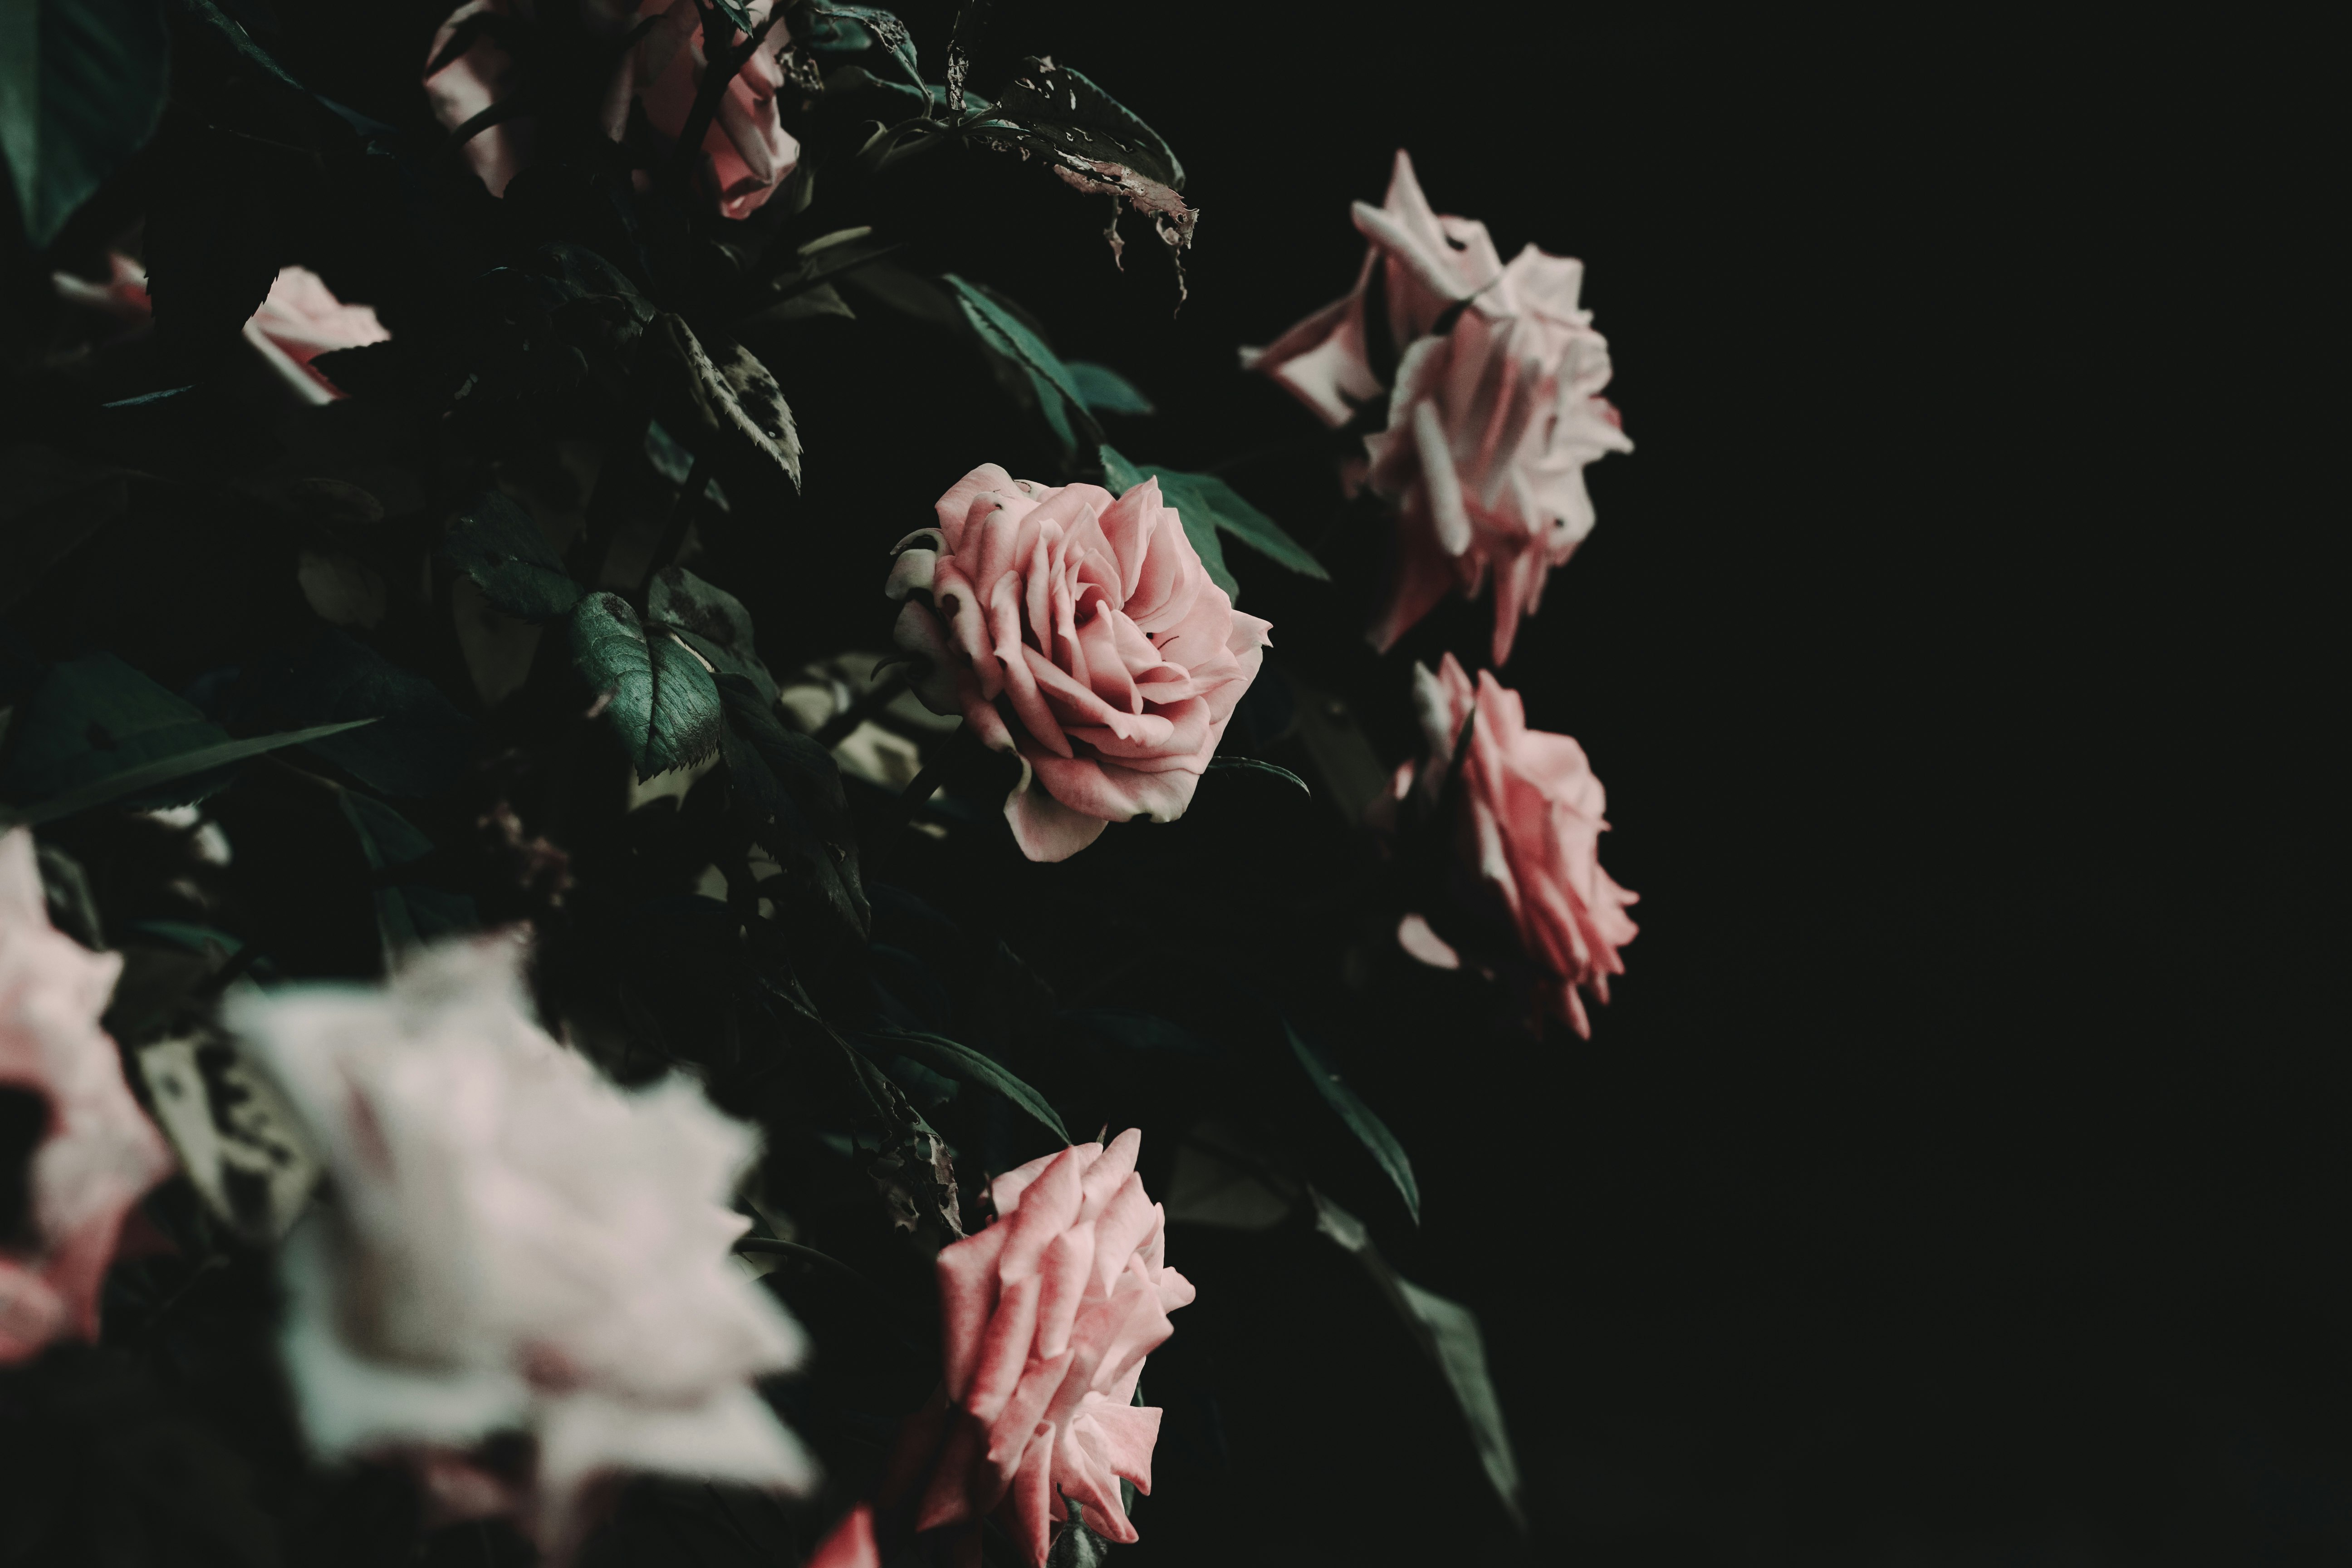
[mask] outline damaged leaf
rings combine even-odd
[[[772,374],[743,346],[721,338],[706,346],[681,317],[665,311],[647,326],[635,373],[657,419],[691,451],[726,463],[731,472],[753,479],[782,478],[797,490],[801,476],[801,447],[791,412]]]

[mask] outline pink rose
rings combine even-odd
[[[647,122],[660,136],[674,140],[684,132],[709,60],[695,0],[644,0],[632,11],[624,0],[591,0],[581,11],[584,23],[618,41],[639,18],[659,19],[621,58],[602,106],[605,133],[617,141],[625,132],[630,100],[641,101]],[[779,57],[791,38],[780,21],[730,81],[702,145],[702,176],[722,217],[743,219],[762,205],[799,162],[800,143],[782,127],[776,97],[785,81]],[[439,122],[453,130],[518,89],[513,59],[488,35],[424,84]],[[465,144],[465,156],[494,196],[500,195],[530,159],[532,126],[519,115],[478,133]],[[461,24],[478,12],[530,19],[532,0],[469,0],[443,22],[427,56],[437,58]],[[755,22],[768,16],[772,0],[751,0],[746,11]]]
[[[1353,291],[1307,318],[1265,348],[1242,350],[1243,367],[1267,374],[1294,394],[1334,429],[1347,423],[1357,408],[1385,390],[1369,363],[1364,311],[1374,268],[1380,268],[1390,339],[1402,347],[1427,334],[1445,311],[1491,284],[1502,268],[1483,223],[1435,214],[1418,185],[1408,153],[1398,152],[1383,206],[1356,201],[1350,213],[1356,226],[1371,241]]]
[[[855,1506],[821,1542],[809,1559],[804,1568],[882,1568],[872,1504],[862,1502]]]
[[[1579,304],[1583,264],[1527,247],[1505,267],[1482,224],[1432,213],[1402,152],[1384,208],[1355,204],[1356,223],[1374,243],[1355,293],[1298,325],[1244,363],[1276,377],[1335,426],[1381,389],[1365,357],[1363,318],[1365,290],[1374,265],[1382,267],[1391,334],[1402,349],[1384,430],[1367,437],[1371,488],[1399,503],[1399,554],[1389,601],[1370,628],[1373,644],[1384,651],[1453,588],[1475,597],[1492,571],[1496,591],[1493,661],[1507,661],[1520,619],[1537,610],[1549,571],[1565,563],[1595,521],[1582,469],[1607,451],[1631,451],[1615,410],[1600,394],[1612,374],[1606,342]],[[1458,318],[1443,336],[1430,330],[1458,306]]]
[[[940,524],[902,540],[887,592],[908,604],[896,625],[897,646],[928,662],[916,690],[935,712],[961,712],[988,746],[1020,757],[1023,777],[1006,801],[1006,814],[1023,852],[1035,861],[1061,860],[1091,844],[1108,821],[1181,816],[1237,703],[1260,668],[1269,623],[1238,612],[1207,574],[1174,510],[1162,504],[1155,478],[1118,497],[1091,483],[1042,489],[990,464],[969,474],[936,503]]]
[[[457,60],[424,79],[423,85],[436,121],[452,132],[516,90],[520,84],[514,59],[491,34],[483,34]],[[493,196],[502,196],[508,184],[529,161],[531,126],[528,117],[516,115],[475,133],[463,146],[463,156]],[[530,0],[467,0],[447,16],[435,34],[425,59],[428,68],[449,44],[459,26],[478,15],[529,19],[531,15]]]
[[[729,83],[703,143],[703,176],[724,217],[741,220],[762,205],[797,165],[801,146],[781,125],[776,98],[785,80],[779,56],[791,36],[780,21]],[[699,18],[693,0],[643,0],[637,15],[662,18],[635,49],[625,66],[652,128],[672,141],[684,132],[708,62]],[[772,0],[751,0],[745,11],[755,23],[766,17]]]
[[[1552,977],[1546,999],[1554,1013],[1587,1039],[1591,1032],[1579,986],[1606,1003],[1609,975],[1625,973],[1619,951],[1639,930],[1623,910],[1637,898],[1613,882],[1598,861],[1598,835],[1606,828],[1603,789],[1578,742],[1570,737],[1527,729],[1520,698],[1482,669],[1475,689],[1450,652],[1435,674],[1415,666],[1415,704],[1430,753],[1416,780],[1431,803],[1442,797],[1455,742],[1475,710],[1475,721],[1463,765],[1465,845],[1479,877],[1506,910],[1526,954]],[[1458,968],[1459,957],[1416,913],[1401,922],[1398,941],[1414,958],[1439,967]],[[1395,795],[1402,798],[1416,784],[1414,764],[1407,763],[1396,775]]]
[[[30,831],[20,828],[0,837],[0,1086],[32,1093],[47,1104],[47,1121],[26,1171],[30,1237],[25,1245],[0,1240],[0,1366],[25,1362],[58,1337],[98,1338],[100,1289],[130,1207],[173,1166],[169,1150],[129,1092],[115,1044],[98,1026],[122,964],[119,954],[89,952],[49,924]]]
[[[387,341],[391,335],[368,305],[341,302],[318,275],[298,265],[281,268],[262,305],[242,329],[246,339],[295,394],[310,403],[323,404],[346,395],[310,363],[321,353]],[[54,289],[62,300],[106,312],[131,325],[144,325],[153,319],[146,276],[138,263],[119,253],[110,253],[110,278],[106,284],[94,284],[65,272],[53,275]]]
[[[1173,1331],[1167,1314],[1194,1299],[1192,1283],[1164,1264],[1164,1213],[1147,1198],[1135,1167],[1141,1134],[1129,1129],[1107,1147],[1091,1142],[1035,1160],[994,1180],[997,1223],[938,1254],[947,1398],[953,1420],[917,1513],[918,1531],[964,1523],[992,1510],[1035,1565],[1045,1563],[1054,1521],[1068,1520],[1067,1501],[1082,1504],[1087,1529],[1124,1544],[1139,1539],[1121,1505],[1121,1477],[1147,1494],[1161,1410],[1131,1404],[1145,1357]]]

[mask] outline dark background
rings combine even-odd
[[[1436,1381],[1342,1255],[1296,1237],[1180,1231],[1171,1255],[1202,1288],[1166,1356],[1218,1399],[1164,1447],[1132,1563],[1478,1561],[1636,1564],[2314,1563],[2352,1560],[2352,1322],[2338,1224],[2347,1174],[2324,791],[2329,593],[2315,560],[2326,512],[2284,475],[2319,424],[2298,377],[2318,356],[2291,277],[2314,247],[2321,188],[2291,173],[2319,101],[2287,69],[2308,45],[1963,18],[1860,23],[1635,19],[1593,8],[1265,5],[1215,11],[997,0],[973,83],[988,91],[1023,54],[1049,52],[1104,82],[1177,146],[1202,216],[1181,314],[1165,259],[1132,217],[1125,273],[1109,265],[1099,207],[1006,158],[974,153],[907,188],[961,218],[925,258],[1004,288],[1046,323],[1062,353],[1117,366],[1166,410],[1114,433],[1133,457],[1224,471],[1303,539],[1349,553],[1319,427],[1233,358],[1345,289],[1362,253],[1346,204],[1378,197],[1402,145],[1438,209],[1485,219],[1507,257],[1525,242],[1581,258],[1634,451],[1594,468],[1600,528],[1553,585],[1507,671],[1538,726],[1578,734],[1611,790],[1610,869],[1643,895],[1630,971],[1588,1042],[1468,1029],[1433,979],[1347,1058],[1422,1173],[1423,1226],[1377,1215],[1381,1243],[1407,1276],[1476,1309],[1527,1477],[1528,1538],[1503,1521]],[[810,440],[810,515],[876,558],[957,474],[903,465],[843,364],[778,365]],[[1357,605],[1236,555],[1246,606],[1274,620],[1276,650],[1336,680],[1386,682],[1371,729],[1396,759],[1407,660],[1483,647],[1487,605],[1444,610],[1386,661],[1339,653]],[[318,89],[402,124],[438,7],[282,4],[289,62]],[[816,577],[772,592],[845,645],[877,643],[888,616]],[[936,60],[949,9],[908,9]]]

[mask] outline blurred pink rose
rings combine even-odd
[[[1383,205],[1357,201],[1351,207],[1354,225],[1371,241],[1353,291],[1302,321],[1265,348],[1242,350],[1243,368],[1263,373],[1284,385],[1334,428],[1345,424],[1358,407],[1384,391],[1368,359],[1365,305],[1375,268],[1380,268],[1389,337],[1401,349],[1429,332],[1444,312],[1492,283],[1502,268],[1483,224],[1433,212],[1418,184],[1407,153],[1399,151]]]
[[[1381,267],[1391,339],[1401,349],[1385,429],[1367,437],[1370,485],[1399,505],[1399,550],[1391,592],[1370,635],[1383,651],[1453,588],[1475,597],[1492,572],[1496,591],[1493,660],[1507,661],[1520,619],[1537,610],[1548,572],[1565,562],[1594,524],[1582,469],[1607,451],[1631,451],[1615,410],[1600,394],[1612,374],[1606,342],[1579,304],[1583,264],[1527,247],[1506,267],[1482,224],[1433,213],[1401,151],[1384,207],[1355,204],[1355,222],[1374,244],[1355,291],[1244,360],[1283,384],[1335,427],[1381,389],[1366,357],[1364,308],[1373,267]],[[1441,336],[1432,330],[1459,308],[1453,326]]]
[[[1174,510],[1162,504],[1155,478],[1118,497],[1091,483],[1043,489],[990,464],[970,473],[936,503],[940,524],[902,540],[887,591],[906,603],[895,633],[898,647],[929,661],[917,692],[935,712],[961,712],[990,748],[1018,754],[1024,770],[1005,807],[1015,838],[1031,860],[1062,860],[1093,842],[1108,821],[1181,816],[1238,701],[1260,668],[1269,623],[1234,610],[1229,596],[1209,578]]]
[[[852,1509],[822,1541],[805,1564],[805,1568],[881,1568],[872,1504],[861,1502]]]
[[[1399,797],[1417,784],[1432,803],[1441,798],[1456,740],[1475,710],[1476,720],[1464,763],[1465,836],[1479,878],[1498,897],[1527,955],[1553,977],[1545,997],[1553,1012],[1586,1038],[1591,1031],[1579,987],[1607,1002],[1609,975],[1625,973],[1619,952],[1639,931],[1624,910],[1637,897],[1614,883],[1598,861],[1598,835],[1606,828],[1603,788],[1573,738],[1527,729],[1520,698],[1482,669],[1475,688],[1450,652],[1435,674],[1415,666],[1415,703],[1430,754],[1425,765],[1401,768],[1395,785]],[[1460,959],[1421,915],[1412,914],[1400,924],[1399,942],[1415,958],[1441,968],[1457,968]]]
[[[173,1166],[167,1145],[136,1104],[125,1082],[116,1045],[98,1025],[122,964],[119,954],[89,952],[49,924],[30,831],[20,828],[0,837],[0,1087],[28,1091],[47,1102],[47,1124],[28,1156],[26,1236],[0,1239],[0,1366],[26,1361],[58,1338],[98,1339],[100,1287],[131,1205]]]
[[[684,132],[708,63],[700,20],[694,0],[645,0],[632,11],[624,0],[592,0],[581,9],[585,24],[618,43],[639,19],[658,19],[620,58],[602,107],[604,132],[617,141],[625,133],[631,98],[640,100],[651,129],[672,141]],[[775,97],[785,82],[779,56],[791,40],[787,28],[779,21],[730,82],[703,142],[701,176],[721,216],[742,219],[763,205],[799,162],[800,145],[782,126]],[[425,81],[425,89],[440,124],[454,130],[519,88],[514,61],[495,37],[485,33],[463,55]],[[493,195],[502,195],[509,183],[530,161],[534,127],[528,116],[519,115],[477,133],[465,144],[465,157]],[[485,13],[528,22],[533,16],[532,0],[469,0],[442,23],[427,55],[429,66],[469,17]],[[772,0],[751,0],[745,9],[755,23],[768,16]]]
[[[778,55],[791,37],[780,21],[728,85],[703,143],[703,175],[723,217],[744,219],[764,204],[800,161],[800,144],[781,125],[776,96],[785,83]],[[624,64],[653,129],[672,140],[684,132],[707,64],[702,31],[693,0],[643,0],[638,16],[661,17]],[[772,0],[752,0],[745,10],[754,23],[767,16]]]
[[[1106,1148],[1092,1142],[1044,1157],[996,1178],[992,1190],[1000,1219],[980,1233],[942,1249],[938,1258],[947,1399],[953,1407],[952,1424],[918,1510],[916,1529],[929,1530],[975,1520],[992,1510],[1035,1564],[1045,1563],[1055,1521],[1069,1519],[1068,1501],[1083,1504],[1086,1527],[1108,1540],[1127,1544],[1139,1538],[1121,1504],[1121,1477],[1147,1494],[1161,1410],[1132,1404],[1144,1358],[1173,1331],[1167,1314],[1194,1299],[1192,1283],[1164,1263],[1164,1213],[1146,1196],[1135,1167],[1141,1134],[1129,1129]]]
[[[243,329],[246,339],[293,392],[309,403],[326,403],[347,395],[311,364],[319,354],[387,341],[391,335],[368,305],[341,302],[318,275],[299,266],[280,269],[265,300]],[[54,290],[62,300],[105,312],[135,326],[152,320],[152,305],[142,268],[121,253],[110,253],[110,280],[99,285],[61,271],[53,276]]]

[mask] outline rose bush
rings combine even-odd
[[[298,1227],[281,1256],[290,1308],[285,1347],[307,1434],[322,1458],[393,1451],[411,1458],[432,1501],[446,1515],[514,1511],[559,1560],[581,1540],[590,1483],[614,1471],[670,1471],[797,1490],[813,1479],[813,1465],[748,1381],[797,1364],[803,1351],[798,1327],[731,1265],[729,1247],[748,1226],[724,1202],[757,1145],[751,1131],[717,1114],[684,1079],[627,1095],[539,1029],[522,1009],[519,943],[498,938],[445,947],[413,961],[381,992],[322,986],[244,999],[226,1016],[285,1090],[331,1173],[337,1201],[323,1220]],[[518,1428],[536,1436],[536,1471],[521,1482],[467,1462],[464,1452],[491,1434]]]
[[[1591,1026],[1579,988],[1606,1003],[1609,976],[1625,973],[1620,951],[1639,931],[1623,910],[1637,896],[1618,886],[1598,862],[1598,834],[1606,829],[1604,792],[1579,742],[1568,736],[1528,729],[1520,698],[1482,669],[1475,687],[1450,652],[1435,672],[1415,666],[1415,708],[1428,750],[1425,762],[1403,763],[1394,777],[1393,795],[1400,800],[1416,786],[1432,805],[1443,798],[1465,723],[1475,718],[1461,763],[1462,819],[1451,825],[1478,880],[1501,904],[1526,955],[1549,975],[1544,999],[1555,1015],[1589,1039]],[[1453,969],[1460,958],[1418,912],[1400,923],[1399,944],[1423,963]]]
[[[581,23],[620,44],[634,27],[650,19],[652,25],[622,53],[602,102],[603,132],[617,142],[626,128],[629,104],[637,100],[653,130],[672,142],[684,133],[709,63],[707,42],[695,0],[646,0],[635,9],[604,0],[581,7]],[[701,149],[702,182],[720,216],[740,220],[760,208],[799,163],[801,145],[782,125],[775,96],[785,83],[779,57],[792,38],[782,20],[772,26],[722,92]],[[425,79],[425,88],[439,122],[453,131],[522,88],[514,58],[492,33],[484,33],[457,58]],[[520,114],[477,132],[464,145],[465,157],[493,195],[499,195],[530,159],[534,126]],[[462,26],[478,15],[529,20],[534,11],[530,0],[473,0],[446,17],[434,39],[426,64],[438,60]],[[756,24],[768,16],[773,0],[751,0],[745,14]],[[731,29],[730,43],[740,43],[743,34]]]
[[[1520,620],[1537,611],[1549,571],[1564,563],[1595,522],[1582,470],[1605,452],[1632,450],[1614,408],[1600,395],[1612,374],[1607,345],[1580,304],[1582,262],[1544,254],[1530,245],[1504,266],[1483,224],[1433,213],[1401,151],[1384,205],[1354,205],[1355,223],[1373,244],[1355,290],[1244,362],[1281,383],[1334,426],[1384,389],[1390,394],[1386,427],[1367,437],[1370,486],[1399,507],[1397,553],[1390,592],[1370,634],[1383,652],[1453,589],[1475,597],[1492,574],[1495,593],[1492,655],[1496,665],[1507,661]],[[1374,268],[1380,269],[1390,340],[1402,350],[1392,385],[1383,389],[1369,359],[1364,315]]]
[[[115,1044],[98,1024],[123,965],[120,954],[90,952],[50,925],[30,832],[20,828],[0,836],[0,1089],[23,1091],[39,1100],[47,1113],[22,1174],[26,1210],[16,1235],[0,1234],[0,1366],[24,1362],[59,1337],[99,1338],[100,1289],[131,1205],[173,1167],[169,1150],[128,1090]]]
[[[1174,509],[1162,504],[1156,478],[1116,497],[1096,484],[1038,487],[990,464],[971,472],[937,501],[938,525],[901,540],[887,592],[906,604],[894,630],[898,648],[920,661],[915,689],[934,712],[961,713],[989,747],[1018,755],[1024,771],[1004,808],[1017,843],[1031,860],[1060,861],[1092,843],[1109,821],[1181,816],[1238,701],[1260,669],[1270,624],[1235,610],[1228,595],[1210,579]]]
[[[1106,1147],[1091,1142],[1034,1160],[996,1178],[991,1191],[1000,1218],[987,1229],[942,1249],[937,1258],[947,1403],[911,1426],[900,1462],[940,1449],[914,1520],[918,1531],[950,1527],[993,1512],[1034,1564],[1044,1564],[1055,1522],[1069,1520],[1069,1502],[1082,1505],[1087,1527],[1115,1542],[1139,1539],[1121,1502],[1121,1478],[1147,1493],[1161,1411],[1131,1404],[1145,1357],[1173,1332],[1168,1313],[1194,1299],[1192,1283],[1164,1263],[1164,1211],[1148,1198],[1135,1168],[1141,1133],[1129,1129]]]

